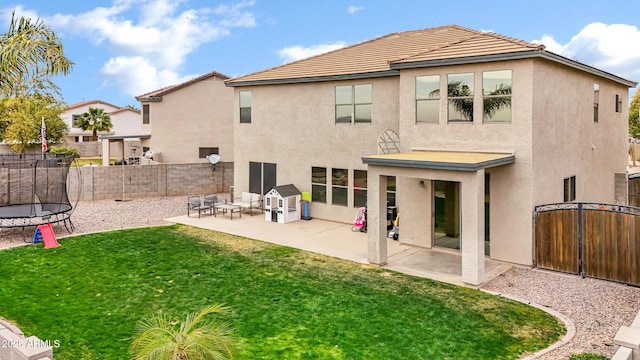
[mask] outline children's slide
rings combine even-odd
[[[58,247],[61,245],[57,241],[50,222],[49,224],[39,225],[37,227],[34,236],[34,243],[40,241],[44,241],[44,248],[46,249]]]

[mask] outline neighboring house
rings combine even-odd
[[[171,86],[135,97],[142,104],[143,129],[151,134],[151,138],[143,145],[154,152],[156,161],[167,163],[183,163],[206,162],[206,156],[212,154],[219,154],[221,161],[232,162],[234,157],[233,140],[233,89],[226,87],[224,81],[230,77],[214,71],[180,84]]]
[[[400,242],[423,247],[442,247],[461,252],[462,281],[479,285],[484,274],[484,257],[522,265],[533,265],[533,214],[535,205],[570,201],[617,202],[626,197],[615,192],[615,179],[626,172],[628,90],[637,83],[547,51],[544,47],[493,33],[480,32],[454,25],[386,35],[334,51],[229,80],[226,85],[235,88],[234,123],[234,183],[236,191],[267,192],[272,185],[293,184],[302,191],[314,194],[309,212],[312,217],[350,223],[358,207],[368,203],[368,235],[369,262],[382,265],[387,261],[386,238],[389,219],[396,205],[400,215]],[[379,153],[379,136],[386,131],[391,140],[399,134],[399,152]]]
[[[77,126],[77,120],[83,113],[88,112],[90,108],[102,109],[109,114],[113,126],[110,132],[98,132],[98,136],[125,137],[128,139],[125,157],[129,156],[130,149],[140,147],[140,140],[132,136],[142,134],[142,121],[139,110],[118,106],[99,100],[90,100],[68,106],[61,117],[69,128],[69,133],[64,137],[68,145],[78,147],[84,156],[96,156],[101,154],[102,146],[99,142],[91,141],[92,131],[85,131]],[[122,144],[111,144],[111,154],[119,158],[123,157]]]

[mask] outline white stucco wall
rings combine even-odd
[[[148,146],[155,152],[160,154],[160,161],[164,163],[181,163],[206,162],[208,160],[199,158],[199,147],[218,147],[221,161],[234,161],[232,112],[233,96],[233,89],[226,87],[222,79],[212,76],[163,95],[162,101],[141,103],[150,105],[150,125],[143,125],[143,129],[151,129],[151,138],[148,142]]]

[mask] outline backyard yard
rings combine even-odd
[[[473,289],[460,287],[236,236],[179,225],[88,234],[60,240],[62,247],[45,250],[41,244],[0,251],[0,315],[15,322],[25,334],[60,343],[54,351],[55,359],[126,359],[137,322],[147,314],[162,310],[177,321],[202,306],[223,303],[232,309],[223,319],[231,323],[241,341],[238,359],[424,359],[513,359],[546,347],[559,339],[566,330],[556,319],[541,310]]]

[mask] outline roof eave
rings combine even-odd
[[[142,102],[161,102],[162,100],[162,96],[156,96],[154,97],[136,97],[136,100]]]
[[[417,168],[437,170],[464,171],[470,172],[488,168],[511,164],[515,161],[515,155],[511,155],[492,160],[474,163],[449,162],[433,161],[410,160],[400,159],[392,159],[373,157],[362,157],[361,159],[363,163],[368,165],[389,166],[398,167]]]
[[[468,64],[488,62],[515,60],[534,58],[541,58],[552,61],[589,73],[623,84],[629,87],[636,87],[637,82],[625,79],[612,74],[567,58],[544,50],[536,49],[532,50],[504,53],[454,58],[428,60],[411,62],[398,62],[390,64],[390,68],[395,70],[442,66]]]
[[[364,73],[344,74],[320,76],[308,77],[286,78],[259,80],[252,80],[244,81],[240,80],[234,81],[233,79],[225,82],[225,85],[231,87],[251,86],[268,85],[279,85],[284,84],[307,83],[333,81],[365,79],[384,77],[399,76],[399,70],[389,70],[385,71],[371,72]]]

